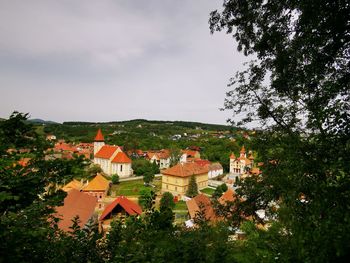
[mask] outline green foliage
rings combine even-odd
[[[160,208],[161,212],[163,210],[169,209],[168,208],[172,210],[175,206],[174,197],[170,192],[165,192],[164,194],[163,192],[162,198],[160,200]]]
[[[196,182],[196,179],[194,175],[193,174],[190,178],[189,184],[188,187],[186,194],[189,197],[193,197],[197,195],[198,193],[198,186]]]
[[[350,194],[350,139],[350,113],[349,109],[350,93],[350,71],[349,62],[350,40],[349,35],[350,7],[347,1],[296,1],[245,1],[232,0],[224,2],[222,12],[215,11],[211,13],[210,24],[211,30],[226,30],[227,34],[232,34],[238,43],[238,50],[243,51],[245,55],[252,55],[259,59],[249,63],[244,71],[238,72],[229,85],[233,89],[227,93],[224,107],[233,111],[235,118],[243,124],[258,119],[267,129],[251,142],[264,164],[262,176],[248,178],[239,182],[237,192],[246,199],[241,205],[242,213],[252,216],[255,220],[259,220],[254,212],[258,209],[265,209],[270,218],[276,218],[279,225],[279,232],[273,228],[269,229],[265,235],[251,230],[248,241],[258,258],[272,259],[272,255],[285,262],[316,262],[343,261],[349,256],[350,246],[350,211],[345,201]],[[266,236],[270,236],[269,245],[264,244]],[[264,246],[256,246],[259,242]]]
[[[150,174],[152,173],[153,175],[159,173],[159,168],[156,163],[152,163],[145,159],[136,159],[132,161],[132,168],[134,172],[135,175],[140,176],[144,175],[148,173]]]
[[[154,178],[154,173],[152,171],[148,171],[144,173],[143,178],[144,181],[146,185],[150,185],[149,184]]]
[[[41,137],[36,134],[35,129],[31,124],[25,121],[28,115],[14,112],[9,119],[0,123],[0,156],[0,234],[1,243],[0,247],[1,261],[14,262],[39,261],[58,262],[58,256],[67,253],[64,234],[59,231],[55,225],[55,220],[51,215],[55,206],[61,205],[66,193],[56,190],[56,185],[60,185],[85,169],[83,159],[65,160],[45,160],[45,151],[48,145]],[[17,163],[23,157],[31,157],[27,166],[22,166]],[[61,260],[65,261],[63,256]],[[15,149],[10,151],[7,149]]]
[[[119,176],[116,174],[115,174],[111,176],[111,180],[113,184],[119,184]]]
[[[226,184],[224,183],[222,184],[216,188],[212,196],[213,198],[217,198],[221,197],[222,194],[228,190],[228,188]]]
[[[140,192],[139,203],[141,206],[145,211],[149,211],[153,209],[154,207],[156,194],[155,193],[151,188],[142,188]]]

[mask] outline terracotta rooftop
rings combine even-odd
[[[55,216],[62,219],[58,223],[59,228],[64,231],[68,231],[71,229],[68,227],[72,226],[72,219],[78,215],[80,220],[79,225],[80,227],[84,227],[84,226],[92,216],[94,212],[97,202],[97,198],[93,196],[87,194],[74,189],[70,190],[64,200],[64,206],[56,207],[56,211]]]
[[[244,146],[243,145],[240,151],[240,153],[245,153],[246,151]]]
[[[62,189],[62,190],[67,192],[73,189],[77,190],[81,190],[83,188],[84,184],[82,182],[75,179],[72,180],[72,181],[65,185]]]
[[[167,175],[171,175],[181,177],[188,177],[194,175],[204,174],[208,173],[208,167],[206,166],[201,166],[195,163],[180,163],[172,167],[161,171],[162,174]]]
[[[109,159],[110,159],[115,152],[118,148],[118,146],[105,145],[101,147],[101,148],[95,155],[96,158]]]
[[[105,219],[111,212],[112,214],[113,209],[117,207],[118,205],[123,208],[128,215],[139,215],[143,212],[142,211],[141,207],[137,204],[131,201],[125,197],[123,196],[119,196],[119,197],[115,199],[112,203],[107,206],[103,212],[99,220],[101,221]]]
[[[197,213],[201,211],[203,211],[206,219],[212,221],[210,220],[215,220],[217,219],[209,197],[203,194],[200,194],[188,201],[186,201],[186,203],[191,219],[195,218]]]
[[[230,155],[230,159],[236,159],[236,157],[234,153],[233,153]]]
[[[95,178],[91,180],[87,186],[82,190],[84,191],[107,191],[109,187],[110,182],[104,177],[100,174],[97,174]]]
[[[114,163],[131,163],[131,159],[123,152],[118,152],[114,159],[111,161]]]
[[[97,133],[94,140],[96,142],[103,142],[104,141],[104,137],[102,133],[101,129],[98,129]]]
[[[231,202],[235,200],[236,199],[235,195],[236,196],[235,192],[230,187],[218,200],[220,203],[224,205],[227,202]]]

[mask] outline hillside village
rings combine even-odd
[[[218,202],[223,205],[227,202],[232,202],[236,198],[234,182],[250,176],[260,176],[260,170],[254,161],[253,152],[248,150],[248,156],[244,146],[242,146],[238,157],[232,152],[228,161],[231,169],[225,173],[220,163],[201,158],[201,152],[200,147],[193,147],[179,151],[175,157],[171,155],[171,149],[149,150],[143,150],[139,149],[127,152],[123,151],[123,146],[105,144],[105,138],[101,129],[98,129],[92,143],[79,143],[74,146],[61,140],[57,142],[53,135],[48,135],[46,138],[55,144],[47,156],[51,158],[72,158],[82,156],[88,159],[92,155],[91,164],[99,167],[100,171],[93,176],[91,180],[75,179],[60,187],[68,193],[63,206],[57,208],[57,215],[61,220],[58,225],[61,229],[66,231],[74,217],[79,216],[81,228],[92,220],[98,222],[101,231],[108,232],[112,220],[122,220],[130,216],[139,216],[144,212],[139,201],[141,189],[147,189],[156,192],[156,207],[164,193],[170,193],[175,203],[175,223],[191,227],[195,226],[196,216],[199,212],[203,212],[206,219],[213,223],[226,219],[216,214],[213,202],[217,202],[211,197],[218,187],[226,190],[215,197]],[[132,168],[132,163],[139,158],[159,167],[159,172],[149,184],[144,183],[141,176],[135,175]],[[188,194],[191,187],[191,180],[194,180],[196,187],[195,194],[190,196]],[[132,191],[123,191],[122,188],[133,185]],[[112,180],[116,175],[119,181],[113,184]]]

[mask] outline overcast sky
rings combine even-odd
[[[221,8],[222,0],[141,0],[137,1],[79,0],[56,1],[44,0],[21,1],[11,0],[0,0],[0,117],[8,117],[12,111],[30,112],[32,118],[39,118],[61,122],[70,120],[91,121],[108,121],[141,118],[156,120],[184,120],[224,124],[231,113],[219,111],[223,104],[229,79],[238,70],[242,68],[242,62],[247,60],[236,51],[236,46],[232,37],[221,33],[210,34],[208,20],[210,11]]]

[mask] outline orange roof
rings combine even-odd
[[[234,153],[233,153],[230,155],[230,159],[236,159],[236,157]]]
[[[110,159],[115,152],[118,148],[118,146],[115,146],[105,145],[101,147],[101,148],[95,155],[96,158]]]
[[[32,158],[25,157],[27,158],[21,158],[18,162],[19,165],[23,167],[26,167],[27,166],[31,159]]]
[[[181,177],[188,177],[192,175],[196,175],[209,173],[208,172],[208,167],[206,166],[201,166],[195,163],[180,163],[172,167],[161,171],[162,174],[167,175],[171,175]]]
[[[194,162],[201,166],[209,165],[212,163],[208,160],[200,159],[195,159]]]
[[[243,145],[240,151],[240,153],[245,153],[246,151],[245,152],[245,147]]]
[[[92,180],[91,181],[83,190],[84,191],[107,191],[109,187],[110,182],[104,177],[100,174],[96,174],[98,175]]]
[[[76,147],[71,145],[64,142],[60,142],[55,144],[54,149],[56,151],[67,151],[74,152],[78,151]]]
[[[104,141],[104,137],[100,128],[99,128],[95,137],[94,141],[99,142],[99,141],[103,142]]]
[[[111,161],[114,163],[131,163],[131,159],[123,152],[118,152],[114,159]]]
[[[216,216],[210,200],[207,196],[203,194],[200,194],[188,201],[186,201],[186,203],[191,219],[195,218],[197,213],[201,211],[204,213],[206,219],[209,220],[216,220]]]
[[[227,202],[231,202],[235,200],[236,199],[235,195],[236,196],[235,192],[230,187],[218,200],[221,204],[225,204]]]
[[[186,154],[186,155],[194,157],[197,153],[200,153],[197,151],[191,150],[185,149],[187,150],[182,150],[182,153]]]
[[[115,208],[119,205],[120,206],[125,210],[127,214],[132,215],[139,215],[143,212],[142,211],[141,207],[137,204],[131,201],[125,197],[123,196],[119,196],[119,197],[115,199],[112,203],[107,206],[103,212],[99,220],[101,221],[105,219],[109,214],[111,214],[114,209]]]
[[[80,190],[82,189],[84,184],[81,182],[75,179],[72,180],[72,181],[65,185],[62,189],[62,190],[67,192],[73,189]]]
[[[75,189],[70,190],[64,200],[63,206],[56,207],[56,211],[55,216],[62,219],[58,223],[59,228],[64,231],[68,231],[71,229],[68,227],[72,226],[72,219],[77,216],[79,216],[79,226],[84,228],[84,226],[92,216],[94,212],[97,202],[97,198],[95,197],[79,191]]]

